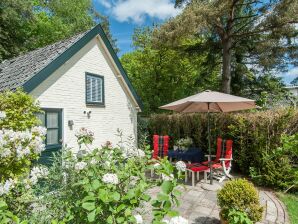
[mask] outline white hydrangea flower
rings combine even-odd
[[[3,194],[8,194],[11,188],[13,188],[14,184],[14,182],[11,178],[7,180],[6,180],[4,184],[0,183],[0,196],[5,195]]]
[[[135,215],[134,216],[135,220],[136,218],[136,223],[138,224],[142,224],[143,223],[143,219],[141,215],[139,214]]]
[[[186,164],[182,161],[178,161],[175,165],[177,169],[177,170],[181,171],[185,171],[186,169]]]
[[[170,181],[174,179],[174,175],[172,174],[171,173],[169,177],[168,175],[162,173],[161,175],[163,180],[166,181]]]
[[[104,175],[102,179],[103,182],[107,184],[113,184],[115,185],[119,183],[119,180],[117,175],[116,174],[108,173]]]
[[[87,165],[87,163],[82,161],[81,162],[77,162],[75,165],[75,170],[79,171],[84,169]]]
[[[90,162],[90,164],[95,165],[99,162],[94,158],[92,158]]]
[[[171,220],[169,222],[169,224],[189,224],[189,221],[186,219],[180,216],[178,216],[171,218]]]
[[[46,178],[48,176],[49,172],[47,168],[45,167],[33,167],[30,173],[30,180],[32,184],[36,184],[37,183],[39,178]]]
[[[32,128],[31,131],[32,133],[36,133],[41,136],[47,135],[46,134],[47,129],[44,127],[40,126],[36,126]]]
[[[123,157],[126,158],[137,157],[141,158],[145,157],[145,152],[143,150],[135,148],[122,148],[123,152]]]
[[[2,151],[0,153],[0,157],[4,158],[8,157],[12,154],[11,150],[10,150],[6,148],[2,149]],[[1,144],[0,147],[1,149]]]

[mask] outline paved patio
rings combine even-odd
[[[219,218],[219,208],[217,204],[216,192],[212,191],[208,191],[201,188],[201,184],[199,183],[194,187],[189,185],[185,185],[185,187],[179,187],[182,193],[180,200],[181,204],[177,210],[179,211],[180,215],[189,220],[191,224],[215,224],[220,223]],[[286,224],[290,223],[284,205],[276,197],[273,192],[268,191],[259,189],[259,193],[261,205],[264,206],[263,220],[257,224],[271,224],[275,223],[280,224]],[[149,211],[144,211],[145,223],[152,223],[149,219],[151,215]],[[150,189],[149,195],[156,196],[159,191],[158,187]]]

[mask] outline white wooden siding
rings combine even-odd
[[[133,136],[135,140],[137,137],[137,106],[131,96],[130,92],[128,91],[104,46],[98,36],[92,40],[63,65],[58,69],[49,77],[30,93],[37,98],[42,108],[59,108],[63,109],[63,136],[64,144],[70,147],[77,148],[75,135],[76,131],[82,127],[86,127],[95,133],[95,140],[94,145],[99,146],[103,144],[107,141],[111,141],[114,145],[118,143],[119,139],[116,135],[118,128],[122,130],[125,136]],[[104,76],[105,100],[105,107],[87,106],[85,102],[85,72],[88,72]],[[73,120],[74,124],[71,129],[68,125],[68,120]],[[90,118],[88,118],[84,111],[91,111]]]

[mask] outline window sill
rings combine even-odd
[[[86,103],[86,106],[89,107],[105,107],[105,104],[103,103]]]

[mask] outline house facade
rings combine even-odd
[[[0,91],[21,87],[38,100],[44,113],[38,115],[44,125],[47,129],[46,146],[46,152],[50,152],[61,149],[63,145],[76,149],[78,147],[75,135],[78,130],[83,127],[94,132],[95,141],[93,145],[98,146],[105,144],[106,141],[110,141],[116,145],[119,140],[117,133],[117,129],[123,130],[126,137],[131,136],[137,140],[137,113],[141,110],[142,104],[140,100],[128,79],[126,74],[101,27],[98,25],[91,30],[85,33],[77,35],[71,38],[37,50],[18,57],[9,61],[4,61],[0,66]]]

